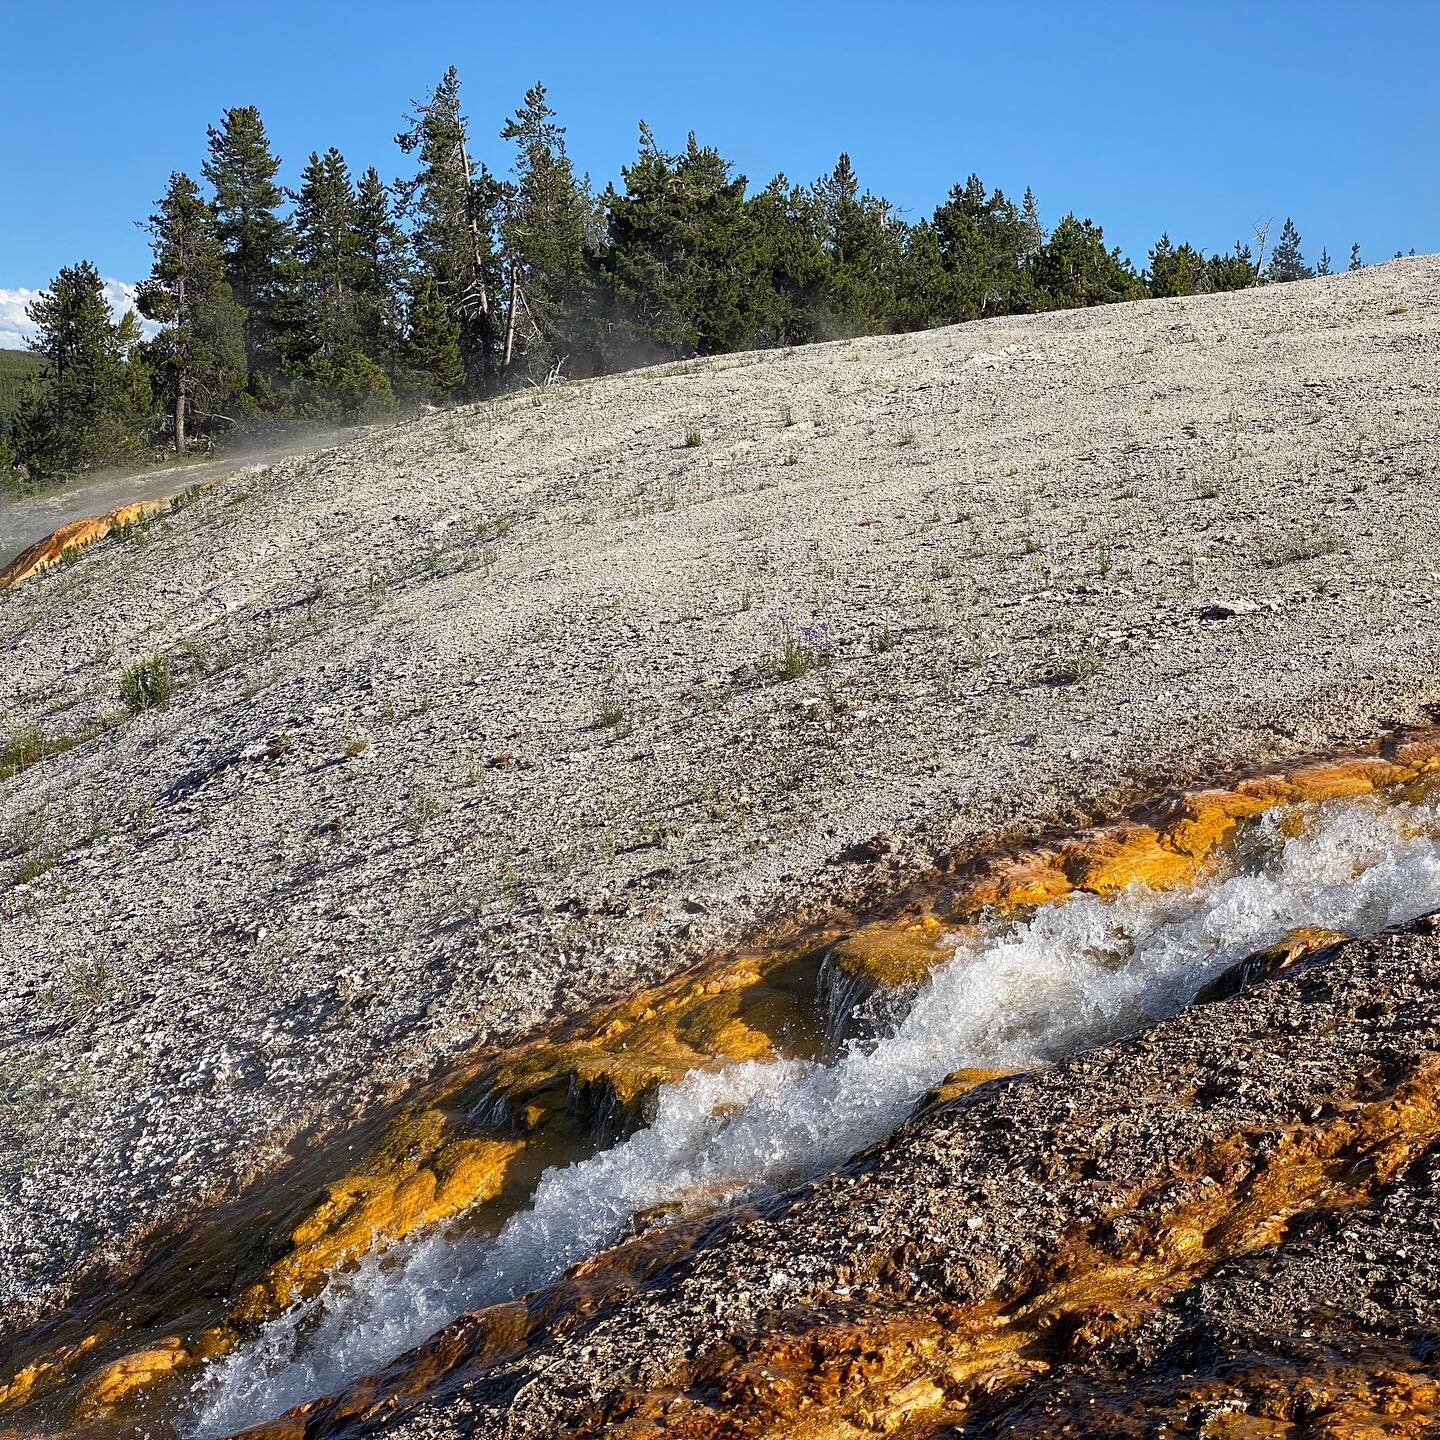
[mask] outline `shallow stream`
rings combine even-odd
[[[1216,974],[1304,926],[1364,935],[1440,908],[1440,805],[1432,800],[1397,803],[1370,798],[1278,809],[1246,830],[1238,847],[1189,890],[1159,892],[1136,885],[1106,898],[1078,893],[1014,921],[991,920],[947,937],[947,959],[899,1002],[885,1000],[886,1023],[858,1027],[871,1038],[848,1040],[827,1060],[780,1059],[696,1072],[661,1091],[651,1123],[605,1150],[545,1173],[529,1202],[492,1235],[442,1227],[393,1245],[334,1275],[320,1295],[289,1310],[202,1371],[185,1400],[184,1433],[212,1437],[261,1422],[304,1400],[330,1392],[416,1346],[462,1313],[530,1291],[624,1234],[636,1216],[667,1206],[735,1199],[824,1171],[897,1127],[930,1087],[958,1068],[1034,1068],[1121,1036],[1179,1010]]]

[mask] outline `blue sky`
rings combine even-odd
[[[1372,261],[1401,249],[1440,250],[1440,0],[1143,2],[1088,0],[850,3],[546,3],[250,3],[211,11],[197,4],[0,0],[9,56],[0,90],[0,334],[20,291],[42,288],[60,264],[90,257],[107,276],[134,281],[148,268],[144,236],[136,227],[173,168],[199,170],[206,127],[226,105],[258,104],[292,182],[309,151],[337,143],[357,171],[374,162],[388,179],[406,165],[392,141],[408,99],[429,89],[448,63],[459,65],[478,152],[499,167],[508,162],[496,132],[529,83],[544,78],[579,162],[603,183],[633,154],[637,120],[647,118],[663,144],[678,147],[691,127],[759,185],[777,170],[809,181],[847,148],[866,182],[918,216],[971,171],[1017,195],[1032,183],[1048,224],[1072,208],[1095,219],[1138,264],[1161,229],[1210,249],[1227,247],[1260,217],[1294,215],[1312,259],[1324,243],[1342,261],[1354,239]]]

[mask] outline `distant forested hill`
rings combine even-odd
[[[0,349],[0,430],[15,412],[26,382],[38,374],[40,366],[40,356],[25,350]]]

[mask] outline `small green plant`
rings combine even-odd
[[[120,688],[121,698],[130,714],[137,715],[148,710],[165,708],[173,697],[175,685],[170,659],[161,653],[135,661],[122,672]]]
[[[369,749],[370,741],[366,737],[356,736],[347,739],[343,746],[343,754],[348,759],[357,759]]]
[[[687,429],[684,439],[684,448],[699,448],[703,443],[703,438],[700,431],[695,428]]]
[[[411,813],[407,820],[407,827],[411,833],[417,835],[432,822],[444,815],[445,807],[438,798],[426,792],[418,792],[412,799]]]
[[[895,647],[895,638],[889,626],[885,625],[877,628],[872,628],[869,639],[869,646],[872,654],[878,655],[886,653]]]
[[[76,1016],[81,1016],[95,1009],[105,997],[112,985],[113,979],[109,963],[104,959],[97,957],[73,962],[66,967],[65,978],[70,1008]]]
[[[136,541],[143,543],[147,538],[155,522],[155,514],[142,512],[134,517],[115,524],[111,527],[109,534],[111,539],[117,542]],[[171,501],[171,509],[180,508],[179,500]]]
[[[596,717],[596,724],[602,728],[617,730],[627,726],[627,713],[623,702],[617,694],[608,694],[603,696],[597,708]]]
[[[1302,533],[1288,539],[1283,537],[1272,542],[1262,552],[1262,558],[1267,565],[1278,566],[1309,561],[1341,552],[1346,548],[1341,537],[1333,527],[1323,526],[1311,532]]]
[[[1087,648],[1071,658],[1060,663],[1051,670],[1048,678],[1055,685],[1072,685],[1082,683],[1099,673],[1103,666],[1103,656],[1093,648]]]
[[[0,779],[8,779],[42,759],[47,752],[45,737],[37,725],[29,724],[0,744]]]
[[[40,877],[55,867],[59,862],[59,854],[51,849],[40,849],[26,856],[18,866],[15,880],[15,884],[26,884]]]
[[[829,664],[834,655],[834,645],[828,624],[820,619],[801,624],[785,616],[777,617],[780,628],[779,643],[771,659],[771,670],[777,678],[788,681],[799,678]]]

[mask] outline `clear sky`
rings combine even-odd
[[[648,119],[662,144],[678,149],[692,127],[759,187],[777,170],[808,182],[848,149],[864,181],[919,217],[972,170],[1016,196],[1033,184],[1047,224],[1072,208],[1095,219],[1139,265],[1161,229],[1208,249],[1227,248],[1260,217],[1294,215],[1312,262],[1323,243],[1342,262],[1357,239],[1367,260],[1440,248],[1440,0],[1062,0],[851,3],[550,1],[543,3],[256,0],[224,7],[156,0],[0,0],[0,28],[8,53],[0,88],[0,327],[17,291],[43,287],[60,264],[90,257],[105,275],[132,282],[149,268],[144,237],[136,227],[174,168],[199,171],[207,127],[227,105],[258,104],[292,184],[309,150],[339,145],[356,171],[374,162],[389,179],[406,165],[392,141],[408,99],[426,92],[450,62],[459,66],[477,151],[498,168],[509,162],[496,132],[529,83],[545,80],[578,162],[604,184],[634,152],[637,120]]]

